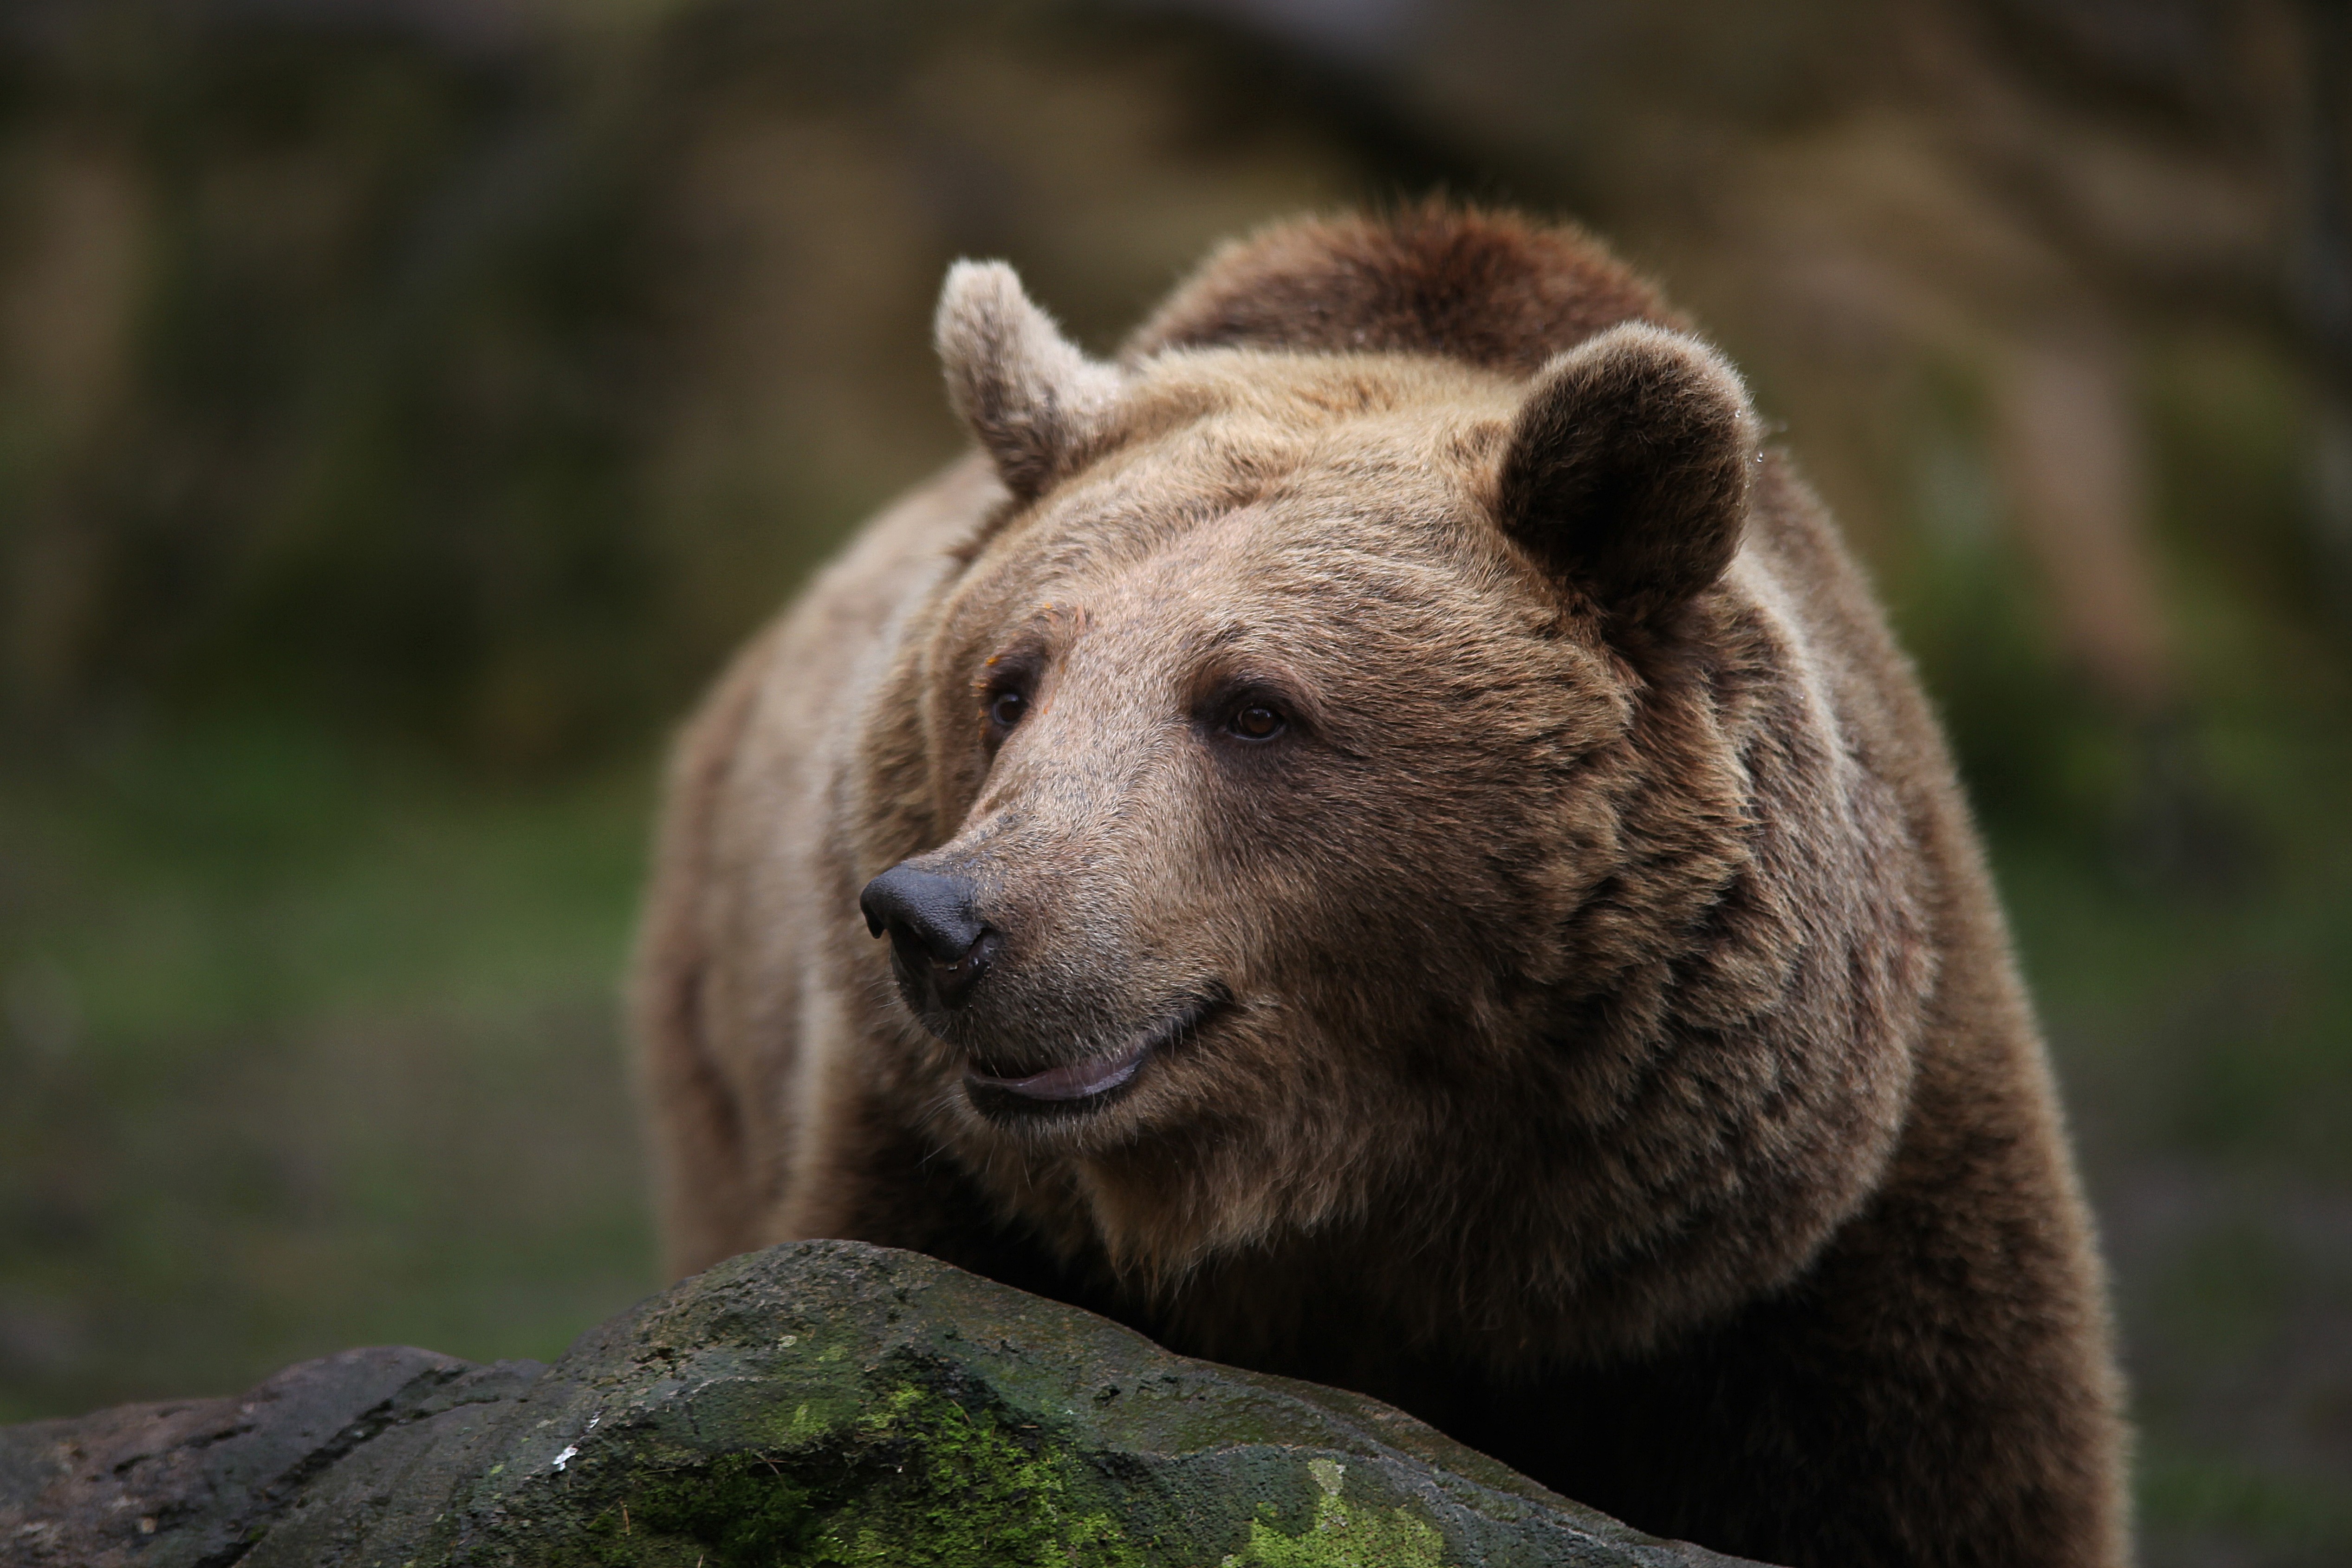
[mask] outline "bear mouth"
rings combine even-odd
[[[999,1075],[974,1059],[968,1062],[964,1080],[966,1091],[975,1107],[994,1119],[1090,1112],[1122,1098],[1152,1056],[1194,1036],[1224,1002],[1222,989],[1189,1000],[1166,1017],[1112,1049],[1028,1074]]]

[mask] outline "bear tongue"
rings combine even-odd
[[[1066,1100],[1080,1099],[1117,1087],[1132,1076],[1148,1050],[1148,1042],[1140,1042],[1118,1051],[1020,1078],[996,1077],[971,1068],[968,1075],[970,1082],[1038,1100]]]

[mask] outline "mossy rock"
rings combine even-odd
[[[591,1332],[551,1369],[522,1363],[483,1368],[415,1351],[359,1351],[292,1369],[241,1399],[146,1406],[0,1431],[0,1531],[27,1564],[139,1563],[144,1568],[430,1568],[439,1564],[604,1565],[618,1568],[1656,1568],[1729,1561],[1692,1546],[1656,1541],[1564,1500],[1370,1399],[1174,1356],[1118,1326],[901,1251],[824,1241],[788,1245],[730,1260]]]

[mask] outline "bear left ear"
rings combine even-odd
[[[1497,482],[1497,520],[1549,572],[1585,587],[1603,608],[1632,620],[1650,619],[1679,606],[1717,579],[1738,551],[1758,453],[1759,425],[1741,382],[1720,354],[1689,336],[1645,324],[1625,324],[1597,335],[1547,364],[1513,423]]]
[[[1091,359],[1064,337],[1052,319],[1027,297],[1013,268],[1002,262],[958,261],[947,274],[935,319],[935,341],[944,368],[950,404],[992,457],[1003,480],[1020,501],[1034,500],[1066,470],[1075,456],[1105,426],[1125,383],[1117,367]]]

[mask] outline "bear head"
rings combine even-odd
[[[1430,352],[1172,343],[1104,363],[1071,346],[1003,265],[959,265],[937,318],[950,397],[995,467],[1006,494],[908,627],[863,745],[862,906],[889,973],[884,1073],[1003,1206],[1068,1252],[1092,1250],[1146,1291],[1320,1238],[1355,1237],[1458,1278],[1465,1302],[1504,1344],[1567,1316],[1596,1350],[1624,1349],[1790,1276],[1865,1195],[1895,1138],[1927,972],[1919,878],[1891,790],[1840,737],[1834,685],[1789,592],[1747,541],[1771,476],[1744,386],[1714,349],[1668,326],[1633,320],[1592,332],[1525,373]]]

